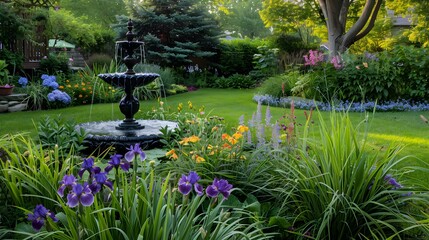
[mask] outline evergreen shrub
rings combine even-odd
[[[252,79],[251,77],[247,75],[235,74],[229,77],[221,77],[216,79],[213,87],[218,88],[232,88],[241,89],[254,88],[256,83]]]
[[[221,41],[220,49],[219,58],[220,71],[222,75],[227,77],[232,75],[236,73],[241,74],[248,74],[253,68],[253,56],[259,53],[258,47],[264,45],[266,41],[260,40],[254,40],[247,38],[243,39],[225,40]]]

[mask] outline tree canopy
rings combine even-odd
[[[197,59],[208,59],[216,54],[217,48],[219,41],[220,31],[217,23],[203,5],[199,4],[199,0],[162,0],[134,1],[130,0],[127,4],[127,8],[129,13],[129,17],[134,21],[134,30],[140,40],[145,40],[147,52],[147,57],[149,61],[165,66],[177,67],[190,65]],[[115,27],[124,34],[125,26],[128,16],[122,16],[119,20],[120,24]]]

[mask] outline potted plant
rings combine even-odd
[[[9,77],[9,72],[7,69],[8,64],[7,64],[5,60],[0,60],[0,95],[3,96],[12,94],[14,86],[10,84],[9,85],[9,81],[10,75]]]

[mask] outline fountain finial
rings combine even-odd
[[[132,32],[133,28],[133,23],[131,19],[130,18],[127,25],[128,31],[126,34],[127,41],[118,42],[122,45],[126,52],[126,56],[123,60],[124,64],[127,66],[127,70],[124,74],[130,75],[134,75],[135,73],[133,69],[135,65],[139,62],[139,59],[133,57],[134,51],[134,50],[138,48],[144,44],[143,42],[135,41],[133,40],[136,35]]]
[[[132,32],[133,28],[133,23],[131,19],[130,18],[127,25],[128,31],[126,34],[126,37],[129,42],[133,41],[133,40],[136,35],[137,34],[135,34]]]

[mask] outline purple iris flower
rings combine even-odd
[[[87,182],[86,181],[83,185],[79,184],[79,183],[73,186],[73,190],[67,196],[67,201],[68,199],[67,205],[72,208],[77,206],[80,202],[83,206],[91,206],[94,201],[94,197],[89,187]]]
[[[386,182],[393,186],[393,189],[398,189],[403,187],[402,185],[398,183],[396,179],[391,176],[393,175],[387,174],[384,179]]]
[[[231,192],[231,190],[233,186],[230,184],[229,184],[227,180],[222,179],[218,180],[219,179],[215,178],[212,184],[213,185],[208,186],[206,190],[206,193],[208,196],[213,198],[216,197],[221,193],[224,197],[226,199],[228,198]]]
[[[98,167],[95,167],[94,164],[94,159],[91,157],[83,160],[82,166],[78,173],[81,179],[82,177],[84,172],[87,171],[89,172],[91,176],[94,174],[98,173],[102,170]]]
[[[90,186],[91,192],[94,194],[98,193],[102,188],[103,184],[111,189],[113,189],[113,185],[111,181],[109,181],[107,176],[107,172],[101,172],[96,174],[95,173],[93,182]]]
[[[111,160],[107,163],[109,164],[105,169],[106,172],[109,172],[114,168],[118,169],[120,166],[124,171],[128,171],[130,167],[130,163],[126,161],[121,161],[122,157],[123,156],[119,154],[115,154],[110,157]]]
[[[55,222],[59,221],[58,220],[55,216],[56,215],[49,210],[47,209],[42,205],[40,203],[38,206],[37,204],[34,210],[34,213],[30,214],[28,214],[28,218],[26,218],[30,221],[32,221],[32,226],[34,230],[39,231],[43,226],[47,217],[49,217]]]
[[[181,178],[179,179],[178,188],[179,192],[180,192],[185,195],[188,195],[192,189],[192,186],[194,186],[194,189],[198,196],[199,194],[199,196],[203,195],[203,187],[196,182],[200,179],[200,178],[196,172],[192,171],[190,171],[190,172],[187,176],[183,174]]]
[[[72,175],[65,175],[62,180],[61,183],[61,185],[57,191],[57,192],[62,198],[64,195],[64,190],[67,188],[72,189],[73,187],[76,183],[76,178]]]
[[[136,156],[139,155],[140,155],[140,160],[143,161],[146,159],[146,155],[142,150],[139,145],[139,143],[137,143],[133,146],[134,145],[129,146],[131,147],[126,149],[129,150],[125,155],[125,159],[129,162],[133,161]]]

